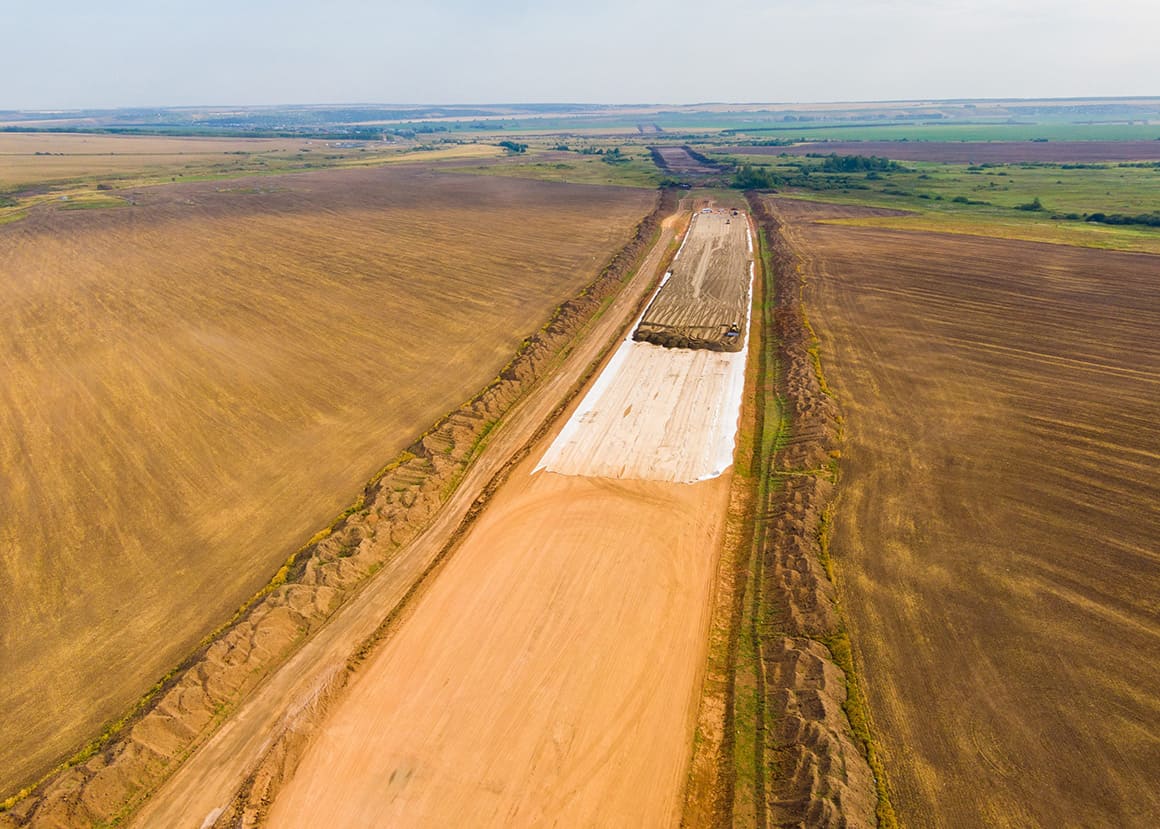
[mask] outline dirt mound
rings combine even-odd
[[[128,814],[221,724],[226,714],[307,636],[320,627],[363,581],[389,564],[402,547],[418,535],[445,502],[498,418],[549,372],[551,366],[647,252],[662,218],[673,212],[678,201],[675,191],[665,190],[653,212],[639,224],[632,239],[578,295],[560,305],[545,326],[525,341],[513,359],[488,387],[442,419],[378,475],[344,516],[291,558],[269,587],[222,632],[173,672],[126,725],[83,762],[52,777],[0,815],[0,827],[102,825]],[[309,717],[341,683],[338,678],[295,716]],[[271,768],[293,761],[299,747],[291,741],[270,751],[280,753]],[[253,779],[244,795],[258,797],[271,780]],[[285,731],[293,733],[293,718]]]
[[[834,586],[826,570],[822,541],[823,519],[833,495],[834,462],[840,441],[840,420],[836,405],[825,389],[814,349],[815,341],[801,302],[803,279],[800,264],[781,234],[779,222],[759,197],[749,197],[754,214],[771,247],[776,299],[775,322],[780,372],[776,389],[784,407],[781,445],[773,457],[768,502],[761,506],[766,527],[757,555],[762,556],[760,594],[780,620],[778,627],[759,630],[757,648],[765,677],[763,702],[767,724],[767,758],[778,771],[764,782],[764,810],[772,825],[847,826],[876,826],[874,776],[846,716],[847,678],[829,646],[843,631]]]

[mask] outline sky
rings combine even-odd
[[[489,0],[101,0],[0,0],[0,109],[41,109],[333,103],[594,103],[799,102],[958,98],[1160,95],[1160,0],[724,0],[714,3],[703,0]]]

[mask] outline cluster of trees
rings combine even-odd
[[[759,190],[789,187],[818,191],[839,190],[865,190],[870,189],[867,185],[843,175],[833,176],[819,176],[810,174],[810,168],[805,165],[799,166],[796,172],[778,172],[770,168],[741,165],[735,171],[730,187],[745,190],[753,189]]]
[[[741,165],[735,172],[731,186],[738,189],[747,190],[773,189],[779,186],[784,186],[787,182],[786,178],[775,173],[767,168],[750,165]]]
[[[827,156],[822,156],[818,154],[810,154],[810,157],[820,157],[824,159],[820,169],[824,172],[849,173],[877,171],[904,171],[904,167],[896,162],[883,157],[855,155],[840,155],[832,153]]]
[[[1097,212],[1086,216],[1084,221],[1114,225],[1138,225],[1152,227],[1160,227],[1160,213],[1152,213],[1132,215],[1122,214],[1108,214]]]
[[[509,140],[504,140],[499,142],[498,146],[502,147],[511,153],[520,154],[525,153],[529,145]]]

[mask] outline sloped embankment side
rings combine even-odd
[[[748,619],[760,695],[755,769],[763,780],[756,785],[755,815],[761,824],[836,827],[874,826],[880,823],[875,783],[863,739],[856,734],[847,713],[858,706],[857,689],[851,684],[849,649],[827,560],[825,529],[836,483],[841,427],[837,405],[825,387],[813,334],[802,303],[803,265],[782,235],[779,222],[761,198],[751,194],[749,200],[766,242],[775,279],[773,321],[777,343],[778,376],[775,384],[782,422],[766,475],[764,500],[758,507],[755,559],[750,590],[758,592]]]
[[[560,305],[543,328],[523,342],[517,354],[490,385],[438,422],[367,485],[361,497],[338,520],[291,557],[270,584],[194,654],[156,686],[152,694],[69,765],[0,812],[0,827],[106,825],[123,819],[220,725],[247,693],[321,625],[371,576],[385,567],[431,522],[484,444],[496,421],[543,379],[647,253],[663,219],[677,208],[677,191],[664,190],[654,211],[640,222],[632,239],[578,295]],[[336,675],[305,708],[324,707],[324,696],[344,683],[346,675]],[[484,491],[470,509],[478,511],[489,494]]]

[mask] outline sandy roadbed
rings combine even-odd
[[[338,826],[667,825],[676,822],[692,730],[691,718],[703,659],[712,578],[729,489],[726,477],[690,486],[651,482],[622,482],[530,472],[530,462],[497,498],[407,623],[352,685],[270,812],[270,826]]]
[[[269,825],[388,826],[616,825],[661,827],[679,822],[707,638],[714,575],[724,534],[733,438],[744,377],[744,355],[670,349],[626,340],[542,460],[543,445],[517,468],[400,629],[370,660],[320,727],[292,778],[284,784],[269,813]],[[543,470],[561,447],[568,476]],[[683,440],[694,446],[681,464]]]
[[[247,815],[272,826],[463,825],[672,825],[679,820],[707,638],[713,579],[723,538],[730,475],[694,483],[558,474],[537,469],[557,429],[537,431],[586,366],[629,320],[672,237],[665,234],[630,290],[620,297],[565,367],[502,428],[463,484],[463,494],[406,557],[405,566],[417,567],[448,537],[481,485],[502,467],[512,472],[387,638],[371,651],[319,721],[313,721],[299,756]],[[202,826],[232,820],[222,810],[255,769],[288,702],[306,699],[397,599],[386,585],[410,583],[398,573],[386,582],[378,580],[220,733],[138,816],[138,825]],[[669,358],[668,375],[692,372],[677,392],[673,439],[698,434],[709,425],[698,417],[707,406],[731,443],[737,417],[711,398],[741,391],[730,370],[716,371],[711,363],[736,357],[706,350],[699,354],[630,343]],[[635,383],[629,374],[628,406],[643,405],[650,387]],[[664,468],[654,445],[640,451],[641,464]],[[716,474],[730,466],[715,451]]]
[[[637,275],[616,297],[605,313],[590,324],[589,333],[571,352],[567,361],[511,412],[491,434],[487,448],[473,464],[433,524],[346,606],[303,646],[295,656],[261,685],[218,732],[203,745],[135,815],[133,826],[200,827],[211,816],[219,815],[231,803],[241,784],[264,755],[289,710],[312,695],[382,622],[453,534],[485,486],[532,437],[591,364],[638,310],[673,238],[675,223],[666,220],[658,243],[640,267]]]

